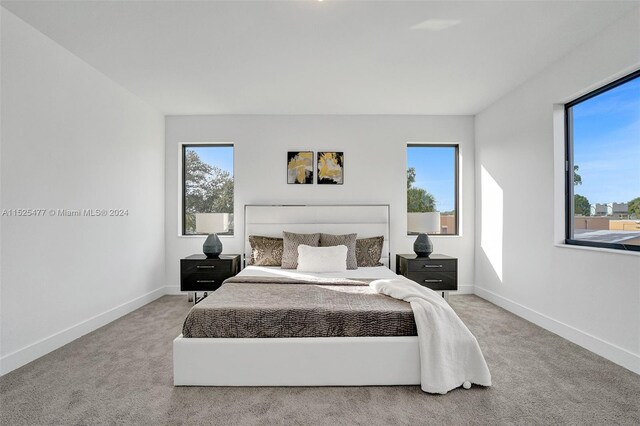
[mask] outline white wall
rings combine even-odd
[[[476,276],[475,289],[477,294],[626,367],[640,373],[640,255],[554,246],[563,239],[563,139],[562,120],[557,120],[558,128],[553,126],[554,104],[563,103],[630,72],[640,67],[640,12],[636,11],[614,25],[476,116]]]
[[[175,116],[166,118],[166,249],[167,285],[177,292],[179,284],[179,258],[195,253],[201,253],[204,237],[179,237],[179,143],[184,142],[233,142],[235,146],[235,198],[236,232],[233,237],[222,238],[225,253],[243,253],[243,205],[248,204],[324,204],[376,203],[391,204],[391,251],[393,260],[396,253],[411,253],[414,238],[406,236],[406,143],[411,142],[447,142],[460,144],[461,196],[461,237],[433,237],[435,251],[459,257],[459,285],[462,291],[471,292],[473,283],[474,197],[474,134],[473,117],[465,116],[281,116],[258,116]],[[286,153],[290,150],[328,150],[345,151],[344,182],[342,186],[316,185],[287,185],[286,180]]]
[[[1,209],[42,209],[123,208],[129,211],[128,217],[49,217],[1,217],[1,223],[1,373],[10,371],[130,311],[164,293],[164,116],[1,7],[1,78],[2,90],[1,201]]]

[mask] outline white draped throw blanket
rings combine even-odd
[[[370,286],[378,293],[409,302],[413,311],[417,328],[420,352],[421,368],[421,387],[424,392],[444,394],[468,382],[484,386],[491,386],[491,375],[476,339],[450,306],[439,294],[404,277],[371,281]]]

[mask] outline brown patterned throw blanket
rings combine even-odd
[[[192,308],[185,321],[183,328],[183,337],[232,338],[334,337],[385,336],[417,336],[413,312],[409,303],[377,293],[367,285],[373,280],[320,278],[299,279],[272,277],[238,276],[229,279],[217,290]]]

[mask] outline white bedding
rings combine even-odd
[[[395,273],[385,266],[371,267],[361,267],[357,269],[338,272],[315,273],[313,272],[300,272],[294,269],[283,269],[279,267],[270,267],[250,265],[244,268],[238,275],[243,276],[274,277],[302,278],[307,277],[334,278],[345,278],[352,279],[356,278],[369,279],[388,279],[398,277]]]
[[[376,280],[370,283],[371,287],[379,293],[410,303],[413,311],[418,333],[421,365],[421,387],[424,392],[443,394],[468,382],[491,387],[491,376],[477,340],[449,305],[437,293],[402,276],[398,276],[394,279]]]

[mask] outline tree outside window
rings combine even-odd
[[[233,145],[183,145],[183,235],[189,235],[209,233],[198,221],[205,222],[205,218],[209,219],[213,218],[218,225],[214,232],[233,235],[234,225],[233,220],[234,204],[233,155]]]

